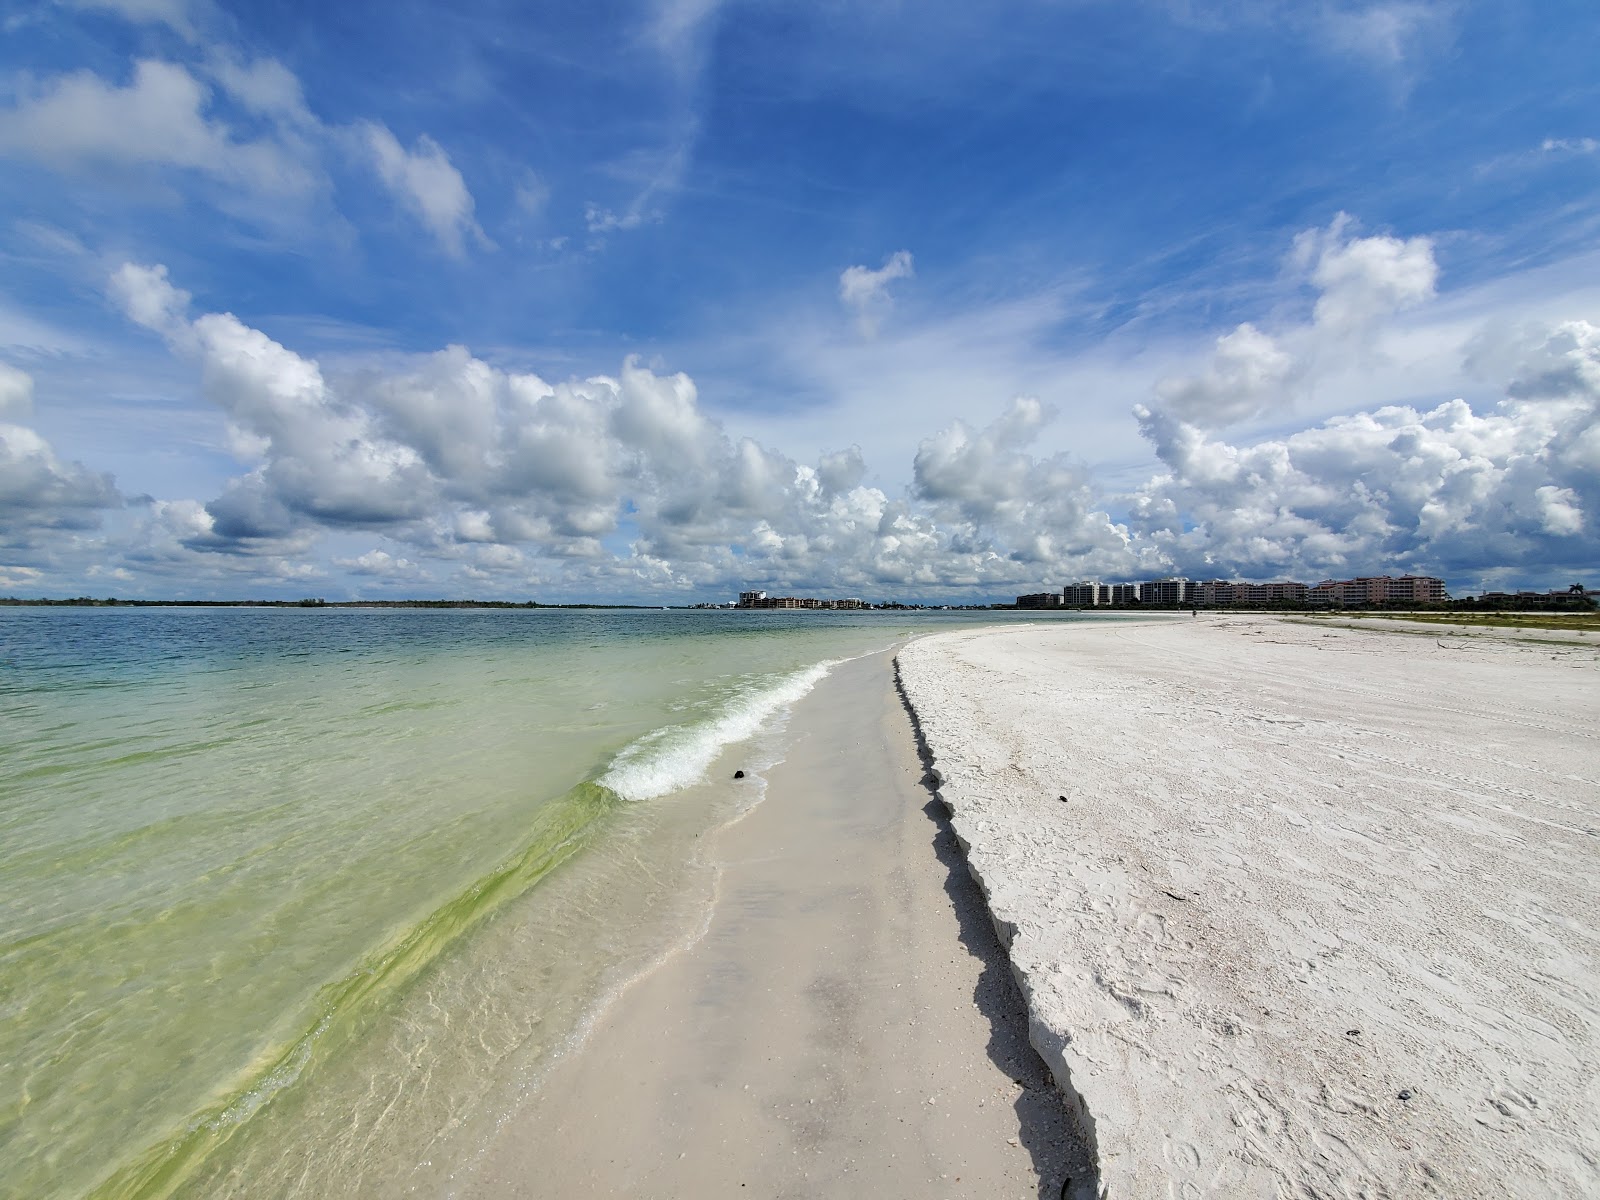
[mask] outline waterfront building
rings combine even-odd
[[[1190,602],[1191,581],[1185,577],[1168,577],[1139,584],[1138,600],[1143,604],[1172,605],[1182,605]]]
[[[1083,581],[1076,584],[1064,586],[1062,594],[1062,603],[1067,607],[1081,608],[1086,607],[1096,607],[1110,604],[1110,589],[1096,581]]]
[[[1353,607],[1388,604],[1431,604],[1444,602],[1448,597],[1443,581],[1436,577],[1406,575],[1399,577],[1359,577],[1343,581],[1325,580],[1309,590],[1307,598],[1312,605],[1331,607]]]
[[[744,609],[801,609],[816,610],[865,609],[870,607],[867,602],[859,598],[830,599],[772,596],[763,591],[741,591],[736,607]]]

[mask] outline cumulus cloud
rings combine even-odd
[[[13,551],[35,545],[40,538],[60,531],[93,529],[100,523],[101,511],[121,503],[110,475],[95,472],[76,462],[63,462],[43,438],[26,426],[7,422],[30,414],[34,380],[25,372],[0,362],[0,547]]]
[[[889,285],[897,280],[912,277],[914,273],[913,257],[909,251],[900,250],[888,257],[883,266],[875,270],[859,265],[849,267],[839,276],[839,297],[842,304],[855,315],[858,328],[865,337],[875,336],[880,323],[892,305]]]
[[[976,432],[960,422],[921,443],[914,461],[915,493],[942,523],[953,530],[953,544],[974,549],[981,547],[1016,561],[1060,568],[1071,562],[1085,570],[1131,570],[1136,564],[1125,534],[1104,512],[1094,511],[1094,492],[1087,471],[1062,453],[1037,460],[1026,449],[1053,414],[1033,398],[1019,398],[990,425]]]
[[[1310,575],[1392,566],[1450,572],[1490,562],[1504,566],[1544,567],[1592,562],[1600,548],[1594,519],[1600,496],[1600,330],[1582,321],[1562,324],[1529,346],[1527,366],[1494,411],[1480,416],[1459,399],[1426,410],[1394,405],[1340,417],[1290,436],[1241,446],[1219,440],[1169,412],[1140,408],[1135,415],[1167,470],[1139,490],[1130,524],[1176,566],[1195,574]]]
[[[1129,494],[1109,497],[1073,456],[1036,450],[1054,414],[1047,404],[1021,396],[981,427],[954,420],[919,443],[908,490],[897,495],[870,484],[866,459],[854,445],[805,463],[726,429],[705,410],[693,380],[626,360],[617,373],[555,382],[498,368],[459,346],[370,366],[328,369],[226,313],[201,313],[160,267],[125,264],[109,284],[122,309],[196,364],[205,395],[227,416],[247,467],[211,500],[169,499],[144,506],[124,566],[173,574],[224,559],[223,578],[310,578],[306,558],[325,535],[360,530],[384,539],[386,548],[332,561],[333,568],[363,578],[518,594],[546,585],[589,595],[752,586],[889,597],[1015,593],[1082,577],[1137,578],[1177,571],[1193,576],[1298,577],[1397,569],[1456,575],[1485,566],[1576,569],[1600,551],[1600,328],[1583,321],[1502,332],[1484,363],[1500,373],[1504,401],[1480,410],[1462,401],[1374,406],[1293,433],[1251,440],[1217,433],[1228,421],[1265,410],[1314,366],[1316,348],[1350,336],[1349,311],[1361,312],[1359,338],[1378,337],[1367,316],[1416,302],[1434,284],[1406,241],[1322,235],[1303,267],[1308,279],[1329,262],[1324,292],[1345,288],[1341,309],[1271,336],[1248,323],[1219,338],[1210,368],[1190,379],[1164,382],[1134,416],[1162,468]],[[112,499],[109,482],[47,456],[35,442],[17,441],[11,458],[56,481],[57,514],[76,496],[80,518]],[[35,482],[7,494],[35,495]]]
[[[630,359],[617,374],[549,383],[535,375],[501,371],[457,346],[381,368],[332,373],[227,313],[191,313],[191,300],[159,266],[123,265],[108,288],[130,318],[162,335],[174,352],[197,363],[204,392],[260,459],[210,501],[162,500],[149,512],[146,534],[171,555],[206,554],[290,561],[326,530],[366,529],[414,549],[404,562],[453,561],[461,581],[483,583],[537,578],[541,563],[560,563],[564,577],[600,585],[701,586],[724,580],[869,591],[904,585],[938,590],[974,584],[1032,584],[1036,573],[1091,554],[1107,566],[1131,562],[1124,534],[1092,506],[1086,473],[1060,456],[1036,460],[1026,450],[1049,414],[1035,401],[1021,400],[984,431],[955,426],[923,443],[914,497],[896,498],[866,484],[867,464],[855,446],[804,465],[749,438],[732,437],[702,409],[694,383],[683,374],[659,374]],[[334,564],[365,575],[402,577],[399,557],[387,550]]]
[[[1354,219],[1342,213],[1327,228],[1304,231],[1295,238],[1288,262],[1292,274],[1318,291],[1309,322],[1290,327],[1275,336],[1246,321],[1217,339],[1209,364],[1200,374],[1163,380],[1156,388],[1155,407],[1179,420],[1205,428],[1216,428],[1268,415],[1283,415],[1292,409],[1297,393],[1322,370],[1375,360],[1381,332],[1389,319],[1435,297],[1438,273],[1431,239],[1424,237],[1354,236]]]
[[[117,504],[118,498],[111,476],[86,469],[81,463],[63,463],[45,440],[26,427],[0,424],[0,527],[14,533],[19,530],[92,528],[99,521],[98,510]]]
[[[154,60],[140,60],[126,86],[111,84],[88,70],[62,75],[41,85],[25,81],[14,106],[0,112],[0,154],[30,158],[61,167],[101,163],[121,165],[158,165],[186,169],[264,195],[305,195],[317,187],[318,175],[283,143],[271,138],[238,138],[225,123],[207,115],[211,92],[182,65]]]
[[[1422,236],[1403,240],[1392,236],[1348,237],[1355,221],[1342,212],[1327,229],[1302,232],[1295,240],[1292,261],[1308,271],[1309,279],[1321,292],[1313,314],[1318,329],[1336,336],[1358,336],[1368,333],[1378,321],[1434,298],[1438,272],[1431,239]]]
[[[191,300],[190,294],[171,285],[165,265],[146,266],[126,262],[111,275],[108,287],[109,295],[133,321],[168,337],[179,337],[186,329],[186,313]]]
[[[366,120],[347,125],[327,125],[310,110],[299,77],[276,58],[250,58],[227,46],[197,44],[189,64],[145,58],[134,63],[131,79],[120,83],[86,69],[45,78],[22,75],[9,106],[0,106],[0,157],[29,159],[62,171],[161,169],[217,186],[197,192],[223,208],[266,226],[285,222],[332,198],[334,184],[324,165],[330,153],[352,158],[370,167],[371,177],[451,255],[460,258],[469,239],[488,249],[493,245],[475,219],[475,202],[459,170],[443,147],[424,132],[406,149],[386,125]],[[188,30],[187,6],[152,0],[96,0],[95,4],[137,21],[162,21]]]
[[[1526,327],[1518,331],[1513,343],[1516,365],[1507,386],[1508,394],[1516,400],[1564,399],[1600,396],[1600,333],[1589,322],[1580,320],[1562,323],[1548,332]]]
[[[1165,381],[1156,388],[1163,408],[1181,418],[1203,424],[1225,425],[1262,415],[1287,404],[1294,381],[1303,369],[1293,356],[1250,323],[1242,323],[1232,332],[1218,338],[1211,364],[1202,375]]]
[[[267,462],[236,481],[207,510],[212,523],[210,532],[238,543],[275,540],[291,532],[300,520],[365,527],[421,516],[433,498],[433,483],[416,449],[381,435],[372,413],[349,404],[327,386],[319,367],[227,314],[209,313],[192,320],[187,316],[188,295],[171,286],[164,268],[126,264],[113,275],[110,289],[131,319],[162,334],[175,350],[200,361],[204,391],[245,434],[255,437]]]
[[[474,202],[463,178],[441,146],[426,134],[420,135],[408,152],[389,129],[382,124],[367,122],[358,127],[381,179],[402,205],[423,223],[451,256],[460,257],[464,252],[466,237],[470,236],[486,247],[488,240],[474,218]]]

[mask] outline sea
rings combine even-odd
[[[478,1149],[515,1112],[621,986],[704,925],[713,886],[703,836],[762,799],[761,773],[783,757],[787,711],[839,662],[891,648],[919,632],[1023,618],[1019,613],[484,609],[0,607],[0,1197],[443,1196],[468,1185]]]

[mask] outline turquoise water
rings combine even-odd
[[[753,766],[777,753],[782,713],[838,659],[882,649],[913,632],[974,618],[925,614],[351,610],[0,609],[0,1194],[14,1196],[437,1194],[492,1121],[512,1109],[609,985],[693,920],[695,838],[755,793],[709,773],[731,746]]]

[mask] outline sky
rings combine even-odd
[[[340,0],[0,0],[0,595],[176,598],[429,597],[678,604],[731,599],[740,590],[939,603],[989,602],[1085,579],[1321,579],[1385,573],[1439,574],[1455,593],[1600,580],[1600,8],[1587,0],[1033,0],[595,0],[582,4]]]

